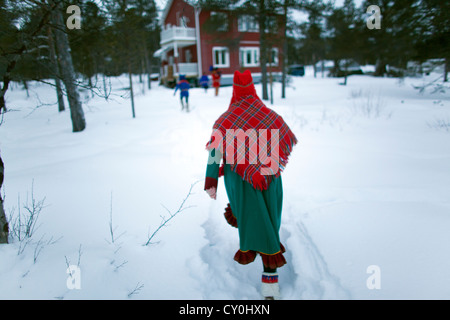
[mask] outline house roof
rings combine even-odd
[[[160,20],[160,25],[164,25],[165,20],[167,16],[174,1],[175,0],[167,0],[166,4],[163,10]],[[224,9],[229,10],[234,10],[245,4],[248,0],[239,0],[235,3],[233,4],[231,3],[227,5],[229,6],[224,7]],[[196,2],[195,0],[188,1],[184,0],[183,0],[186,4],[190,6],[194,6]],[[278,12],[279,14],[282,12]]]

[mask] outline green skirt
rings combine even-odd
[[[225,208],[225,217],[230,224],[238,228],[239,238],[239,248],[234,257],[236,261],[242,264],[247,264],[254,261],[257,254],[261,255],[265,267],[273,269],[280,267],[286,263],[283,253],[286,251],[280,241],[279,232],[281,223],[283,194],[282,181],[281,176],[274,178],[269,185],[268,189],[262,191],[254,188],[251,184],[242,179],[239,175],[232,170],[230,165],[225,164],[223,169],[224,181],[225,187],[229,201],[227,208]],[[207,167],[206,178],[216,184],[219,174],[219,164],[209,164]]]
[[[238,174],[231,170],[230,165],[224,165],[224,178],[225,186],[229,201],[229,205],[226,209],[225,216],[230,224],[238,228],[240,246],[234,258],[238,263],[247,264],[254,261],[256,254],[260,254],[262,258],[264,266],[273,269],[280,267],[286,263],[283,254],[285,250],[283,246],[280,242],[279,233],[281,222],[283,196],[282,181],[281,176],[272,180],[268,189],[263,191],[255,189],[252,185],[242,179]]]

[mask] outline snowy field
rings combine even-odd
[[[191,89],[191,113],[181,112],[178,95],[174,98],[173,91],[155,84],[143,94],[136,80],[136,118],[132,120],[130,102],[126,97],[127,77],[112,79],[112,94],[109,101],[81,91],[87,124],[86,131],[72,134],[69,110],[58,114],[54,90],[43,84],[30,83],[29,95],[17,84],[7,94],[7,105],[13,110],[6,114],[0,127],[0,151],[6,167],[3,191],[6,213],[11,220],[26,216],[26,204],[46,198],[32,237],[21,241],[14,236],[9,245],[0,245],[0,299],[260,299],[259,289],[262,264],[259,257],[251,265],[241,266],[232,259],[238,247],[238,232],[222,218],[227,199],[222,179],[219,184],[217,200],[212,201],[202,189],[208,153],[204,149],[214,121],[229,105],[232,87],[221,88],[219,97],[215,97],[212,90]],[[352,75],[347,86],[338,85],[341,79],[313,77],[309,68],[304,78],[292,78],[285,100],[280,99],[280,84],[275,84],[273,109],[283,116],[299,140],[283,175],[284,199],[281,239],[286,248],[287,265],[279,269],[281,293],[284,299],[450,299],[450,93],[421,94],[411,86],[425,82],[422,78],[403,80]],[[193,183],[192,193],[187,199],[183,210],[157,232],[149,245],[145,244],[164,218],[177,211]],[[69,265],[74,271],[72,279],[67,271]]]

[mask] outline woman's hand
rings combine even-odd
[[[216,188],[214,187],[212,187],[206,190],[206,191],[210,197],[211,198],[215,200],[216,198]]]

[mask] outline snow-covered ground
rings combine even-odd
[[[253,264],[242,266],[232,260],[238,245],[237,230],[228,226],[222,214],[228,200],[221,180],[217,200],[211,200],[202,189],[207,157],[205,148],[214,120],[228,107],[232,87],[221,88],[219,97],[199,89],[191,89],[191,113],[181,112],[178,95],[156,83],[144,95],[136,82],[136,118],[132,120],[130,103],[124,90],[128,83],[124,77],[112,80],[113,94],[108,101],[82,91],[87,127],[82,133],[72,133],[69,110],[58,114],[53,89],[43,84],[30,84],[30,98],[17,84],[7,94],[7,104],[10,108],[0,127],[0,151],[5,164],[4,204],[9,218],[26,215],[25,205],[31,203],[31,190],[36,201],[46,198],[33,235],[28,241],[15,238],[7,245],[0,245],[0,299],[260,299],[259,289],[262,264],[259,256]],[[273,109],[283,116],[300,140],[283,175],[284,207],[280,236],[286,248],[287,265],[279,269],[281,290],[284,299],[450,299],[450,127],[438,124],[450,124],[450,93],[420,94],[410,84],[422,84],[425,79],[399,79],[351,76],[347,86],[339,85],[340,79],[314,78],[308,68],[305,78],[292,78],[286,99],[280,99],[280,84],[275,84]],[[193,188],[183,210],[158,232],[149,245],[144,245],[163,218],[177,211],[193,183]],[[69,265],[74,269],[73,278],[66,272]],[[116,241],[111,241],[110,224]]]

